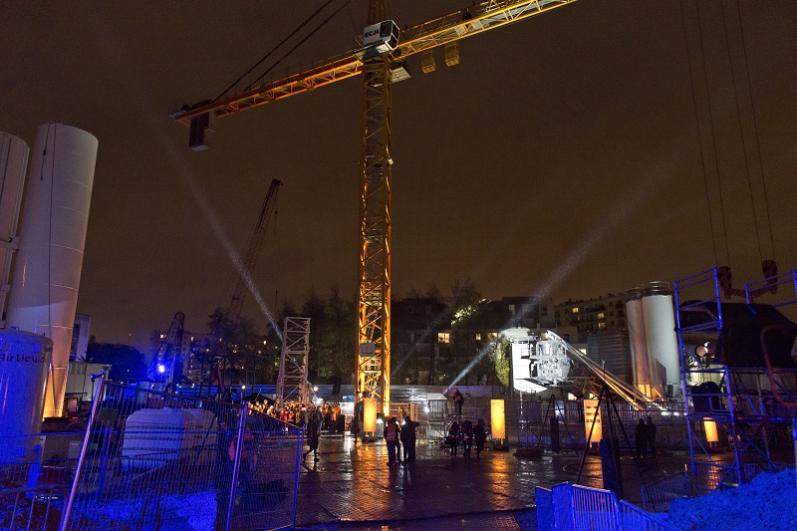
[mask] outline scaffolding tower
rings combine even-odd
[[[745,301],[734,302],[727,300],[732,290],[727,277],[723,278],[723,268],[716,267],[675,281],[673,287],[685,414],[689,441],[691,475],[702,483],[737,485],[751,479],[758,471],[774,469],[773,448],[783,446],[789,438],[789,429],[797,412],[797,369],[792,358],[797,327],[779,311],[786,306],[797,307],[797,270],[745,284]],[[752,294],[776,293],[779,286],[786,301],[759,305]]]
[[[281,405],[289,401],[299,401],[303,403],[308,403],[312,394],[308,378],[309,352],[310,318],[294,317],[285,317],[283,331],[283,340],[276,394],[277,403]]]

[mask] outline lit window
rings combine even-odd
[[[513,304],[509,304],[508,307],[510,313],[515,313],[515,305]]]
[[[498,337],[498,333],[496,332],[492,332],[488,333],[488,339],[492,341],[496,340]]]
[[[481,333],[476,333],[475,335],[475,339],[476,341],[480,341],[482,340],[482,336]]]
[[[574,307],[571,309],[571,313],[574,314],[575,314],[579,313],[579,309],[578,307]]]
[[[599,322],[598,324],[598,328],[602,328],[600,329],[606,328],[606,322]]]
[[[438,343],[450,344],[450,333],[448,332],[438,332]]]
[[[605,313],[603,312],[601,312],[597,314],[597,318],[600,319],[605,319]]]

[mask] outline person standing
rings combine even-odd
[[[647,427],[643,419],[641,417],[635,429],[635,441],[637,457],[640,458],[646,458],[647,454]]]
[[[469,459],[473,442],[474,435],[472,422],[469,420],[463,421],[462,430],[463,458]]]
[[[388,457],[388,466],[395,466],[397,459],[396,448],[399,437],[399,429],[395,417],[391,417],[385,425],[384,432],[384,437],[387,443]]]
[[[458,423],[455,420],[450,427],[446,441],[450,447],[451,454],[452,458],[456,456],[460,438],[460,428]]]
[[[306,435],[309,448],[307,452],[305,452],[303,457],[306,458],[312,451],[314,454],[314,463],[319,460],[317,453],[320,439],[321,424],[320,415],[312,414],[309,417],[306,428]]]
[[[462,411],[464,403],[464,398],[463,394],[458,390],[460,389],[455,389],[455,392],[453,396],[453,400],[456,408],[457,421],[461,421]]]
[[[650,415],[647,416],[646,431],[646,435],[648,446],[650,453],[651,457],[656,457],[656,425],[654,424]]]
[[[409,415],[405,416],[404,423],[401,429],[401,440],[404,450],[404,463],[412,462],[415,460],[416,432],[416,423],[410,419]]]
[[[480,454],[483,450],[485,445],[486,439],[486,429],[484,420],[481,418],[477,420],[477,424],[474,428],[474,440],[476,448],[476,457],[478,461],[480,458]]]

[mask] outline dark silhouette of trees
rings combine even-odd
[[[138,381],[146,378],[147,368],[144,354],[131,346],[121,344],[101,343],[90,341],[87,350],[86,361],[92,363],[111,364],[110,379],[116,381]]]

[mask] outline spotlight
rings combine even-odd
[[[166,366],[162,363],[158,363],[157,366],[157,372],[160,374],[164,374],[166,371]]]

